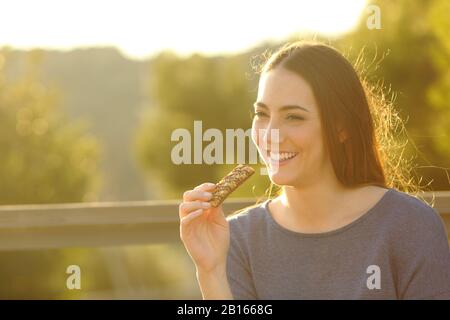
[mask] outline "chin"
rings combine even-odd
[[[296,179],[293,178],[291,174],[289,175],[288,175],[277,173],[270,175],[270,179],[272,182],[273,183],[279,186],[293,186],[297,183],[295,183]]]

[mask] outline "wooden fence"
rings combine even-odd
[[[179,201],[175,200],[168,201],[150,201],[103,203],[88,203],[41,205],[0,206],[0,250],[42,249],[47,248],[86,247],[114,246],[179,242],[179,226],[178,209]],[[450,191],[435,192],[434,207],[443,219],[448,234],[450,234]],[[226,214],[255,203],[255,199],[228,199],[224,205],[224,210]],[[424,199],[431,200],[432,194],[426,194]]]

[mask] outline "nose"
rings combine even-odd
[[[260,130],[262,130],[261,135],[262,139],[259,141],[263,142],[261,147],[266,150],[271,150],[275,152],[279,151],[279,146],[283,141],[285,139],[281,129],[278,126],[277,127],[273,121],[269,121],[271,122],[264,128]]]

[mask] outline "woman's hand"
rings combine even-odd
[[[198,272],[209,273],[225,267],[230,240],[229,239],[229,225],[224,215],[221,204],[218,208],[212,208],[208,202],[211,199],[215,184],[211,183],[204,183],[191,190],[186,191],[183,195],[183,202],[179,205],[180,228],[180,237],[184,245],[195,264]]]

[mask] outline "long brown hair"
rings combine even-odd
[[[395,110],[392,100],[387,99],[383,92],[382,88],[370,84],[357,70],[361,60],[356,61],[354,67],[339,51],[328,45],[314,41],[298,41],[293,43],[287,43],[270,56],[260,65],[256,66],[258,73],[264,73],[279,67],[284,68],[299,75],[308,82],[312,89],[319,108],[324,144],[330,158],[336,177],[344,186],[351,187],[370,185],[375,185],[387,188],[394,188],[415,196],[421,191],[419,186],[412,177],[413,169],[412,163],[404,157],[404,151],[406,144],[396,139],[396,135],[405,130],[404,123]],[[271,182],[270,189],[266,194],[268,198],[278,194],[281,189],[277,187],[273,190],[274,186]],[[345,137],[344,141],[339,140],[343,133]],[[249,208],[244,208],[236,213],[241,212]]]
[[[329,46],[320,43],[298,42],[284,47],[277,52],[267,61],[262,71],[267,72],[277,67],[281,67],[297,74],[307,81],[311,87],[319,107],[319,112],[322,125],[322,132],[326,150],[329,155],[336,177],[344,186],[375,185],[386,187],[386,180],[379,153],[379,148],[376,141],[374,125],[365,91],[353,66],[336,50]],[[345,132],[345,139],[341,143],[340,138]]]

